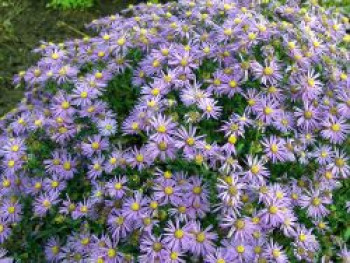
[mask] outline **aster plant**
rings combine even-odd
[[[219,0],[198,1],[182,0],[176,3],[160,4],[142,4],[125,9],[122,13],[93,21],[88,27],[98,33],[94,36],[56,44],[43,42],[36,50],[42,57],[37,64],[15,77],[15,84],[26,88],[25,97],[17,108],[1,118],[0,157],[0,233],[1,255],[28,262],[199,262],[214,263],[237,262],[333,262],[350,260],[346,240],[338,239],[332,232],[336,201],[342,200],[344,222],[349,219],[345,201],[349,188],[350,79],[347,66],[350,36],[345,32],[349,20],[339,14],[321,8],[314,2],[286,1],[286,5],[264,4],[253,1]]]

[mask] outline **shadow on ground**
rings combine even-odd
[[[83,36],[78,31],[85,31],[84,26],[88,23],[97,18],[109,15],[114,14],[128,6],[128,4],[135,4],[140,1],[134,0],[97,0],[95,6],[86,10],[54,10],[46,7],[48,0],[0,0],[0,116],[12,108],[22,98],[23,90],[15,89],[12,84],[12,79],[13,75],[33,65],[39,59],[31,51],[40,44],[41,40],[46,41],[59,42],[71,38],[80,38]],[[64,21],[68,26],[61,25]]]

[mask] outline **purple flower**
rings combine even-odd
[[[280,72],[280,67],[276,61],[275,60],[271,60],[271,61],[266,60],[265,62],[265,66],[260,65],[257,61],[251,62],[250,66],[256,78],[262,79],[261,80],[261,82],[266,85],[269,84],[274,85],[283,78]]]
[[[95,135],[92,137],[88,138],[88,142],[86,143],[82,143],[82,146],[83,154],[87,156],[88,157],[90,157],[94,155],[99,154],[103,151],[107,150],[109,146],[107,140],[101,136],[99,135]]]
[[[278,162],[283,162],[287,161],[289,157],[284,139],[275,136],[271,136],[269,137],[264,139],[261,143],[265,148],[264,152],[269,159],[274,163]]]
[[[127,198],[123,204],[122,211],[122,213],[126,218],[135,222],[140,222],[142,217],[147,214],[147,210],[146,205],[147,205],[147,201],[142,195],[140,192],[134,192],[133,197]]]
[[[125,185],[127,182],[127,178],[124,176],[117,178],[116,177],[112,180],[109,181],[106,185],[106,190],[109,196],[110,196],[117,199],[122,199],[128,189],[129,188]]]
[[[279,263],[285,263],[289,262],[287,257],[281,246],[276,243],[271,239],[269,243],[266,244],[266,247],[263,253],[263,257],[264,255],[268,261]]]
[[[7,222],[4,220],[0,218],[0,244],[4,243],[9,237],[11,233],[11,231],[10,227],[9,222]]]
[[[61,245],[59,240],[58,237],[51,237],[47,242],[45,246],[45,256],[48,261],[53,262],[58,262],[58,256],[60,251]]]
[[[164,242],[168,248],[176,250],[179,250],[186,249],[191,239],[191,237],[189,231],[191,230],[192,226],[191,227],[191,222],[188,223],[183,226],[181,226],[179,220],[175,220],[175,224],[171,221],[169,221],[166,228],[164,228],[165,233],[164,234]]]
[[[117,241],[126,237],[128,233],[130,233],[131,232],[133,228],[132,221],[125,217],[120,210],[113,209],[109,215],[107,221],[108,229],[111,234],[112,238]]]
[[[318,190],[311,190],[306,193],[300,197],[299,202],[300,206],[303,208],[307,209],[307,214],[311,217],[318,219],[326,216],[329,214],[329,210],[324,206],[330,204],[331,204],[331,198],[328,197],[324,194]]]
[[[165,259],[167,255],[165,245],[162,239],[151,234],[149,235],[145,235],[141,238],[140,243],[141,256],[139,258],[140,262],[145,262],[147,261],[154,262],[162,260],[166,260]]]
[[[182,201],[181,197],[182,193],[181,188],[180,186],[176,185],[176,182],[172,180],[167,180],[158,185],[153,186],[155,200],[159,202],[160,205],[171,204],[173,205],[178,204]]]
[[[46,215],[48,211],[52,208],[52,206],[57,204],[60,200],[58,199],[59,195],[59,193],[55,191],[51,191],[48,193],[41,193],[36,199],[35,197],[34,206],[34,212],[36,216],[42,217]]]
[[[322,122],[322,126],[325,128],[321,131],[321,136],[324,138],[329,139],[331,143],[338,144],[344,142],[350,132],[350,125],[345,122],[347,121],[343,118],[336,118],[332,116],[330,116],[330,117]]]
[[[19,221],[21,218],[22,212],[22,208],[21,203],[20,205],[18,201],[11,201],[6,199],[4,200],[3,200],[0,208],[1,214],[1,218],[2,218],[8,222],[14,223]]]

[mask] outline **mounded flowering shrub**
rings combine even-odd
[[[349,219],[345,206],[349,193],[349,145],[350,89],[347,69],[349,36],[345,30],[348,20],[340,15],[324,10],[314,3],[301,5],[289,0],[287,5],[256,5],[243,1],[183,1],[163,5],[143,4],[124,10],[124,16],[115,15],[94,21],[88,26],[98,32],[98,36],[59,44],[45,43],[36,50],[42,57],[36,65],[16,76],[15,83],[26,87],[25,99],[1,120],[0,160],[1,164],[0,241],[10,257],[27,262],[199,262],[215,263],[236,262],[314,262],[349,261],[349,252],[341,239]]]

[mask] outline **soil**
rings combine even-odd
[[[15,106],[20,100],[23,94],[23,90],[15,88],[12,84],[13,75],[28,68],[36,62],[38,57],[31,51],[39,45],[41,40],[46,41],[58,42],[73,38],[82,38],[78,31],[86,32],[85,25],[97,18],[113,14],[125,8],[130,4],[135,4],[140,1],[134,0],[98,0],[95,5],[91,8],[83,10],[56,10],[47,7],[48,0],[0,0],[0,117],[6,112]],[[62,26],[62,22],[64,22],[68,26]]]

